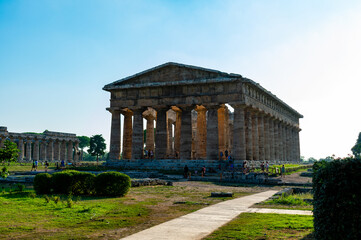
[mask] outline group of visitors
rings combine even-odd
[[[264,173],[266,171],[267,174],[269,171],[269,164],[267,160],[266,163],[264,162],[261,163],[260,167],[262,172]]]
[[[149,149],[149,150],[144,149],[144,157],[147,159],[154,159],[154,154],[153,150]]]
[[[227,149],[224,151],[224,155],[222,151],[220,151],[219,156],[219,160],[224,160],[224,156],[225,158],[225,160],[230,160],[231,158],[231,157]]]
[[[184,179],[185,178],[191,179],[191,172],[187,165],[185,165],[183,175]],[[204,177],[206,173],[206,168],[207,167],[203,166],[200,171],[202,177]],[[196,169],[194,172],[195,176],[196,174],[197,176],[198,172]]]
[[[37,171],[39,162],[38,160],[33,160],[32,167],[31,171]],[[45,172],[47,172],[49,165],[48,161],[46,161],[45,160],[44,165]]]

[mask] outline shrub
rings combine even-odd
[[[23,184],[18,183],[16,186],[18,192],[23,192],[25,188],[25,185]]]
[[[131,185],[131,181],[129,176],[122,173],[116,172],[112,171],[114,172],[105,172],[98,175],[95,180],[95,190],[97,194],[97,195],[106,196],[122,196],[126,195],[129,190]]]
[[[51,192],[52,178],[52,177],[50,174],[46,173],[40,173],[35,176],[33,185],[35,190],[37,194],[47,194]]]
[[[53,179],[52,183],[53,189],[55,193],[63,194],[82,195],[87,194],[91,194],[94,190],[94,185],[95,175],[91,173],[75,171],[76,170],[68,170],[66,171],[58,172],[53,174]]]
[[[361,192],[360,181],[361,183],[361,159],[347,158],[342,160],[336,160],[328,163],[326,162],[315,163],[313,168],[314,172],[313,179],[314,201],[314,220],[315,238],[321,240],[325,239],[329,240],[338,239],[361,239],[361,233],[360,229],[361,223],[361,210],[360,206]]]

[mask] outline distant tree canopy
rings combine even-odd
[[[89,147],[90,143],[90,138],[86,136],[79,136],[76,138],[78,138],[80,142],[79,143],[79,147],[82,151],[85,147]]]
[[[99,160],[99,156],[101,156],[105,154],[106,145],[105,143],[105,139],[101,136],[103,135],[95,135],[90,138],[90,146],[88,150],[88,153],[92,155],[97,157],[97,163]]]
[[[358,136],[358,138],[355,145],[353,146],[351,150],[354,156],[358,158],[360,158],[361,156],[361,131]]]

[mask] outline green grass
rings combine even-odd
[[[118,198],[109,198],[89,196],[73,197],[71,205],[67,195],[47,195],[38,195],[37,197],[30,185],[22,192],[15,192],[17,185],[0,184],[0,204],[1,208],[0,221],[0,239],[70,239],[97,239],[101,238],[112,239],[117,239],[160,223],[197,210],[211,204],[230,199],[210,198],[210,190],[202,187],[178,186],[149,186],[132,188],[126,197]],[[250,195],[240,188],[239,192],[235,191],[235,197]],[[61,198],[58,203],[54,201],[57,197]],[[176,204],[176,202],[184,202],[184,204]]]
[[[262,202],[255,205],[257,207],[266,208],[283,209],[287,209],[308,210],[313,210],[313,205],[310,203],[303,200],[306,199],[313,199],[313,195],[310,193],[304,193],[302,194],[295,194],[289,195],[287,196],[283,195],[278,198]]]
[[[214,232],[204,239],[209,240],[213,240],[220,239],[218,240],[231,239],[245,240],[264,239],[301,239],[307,236],[310,236],[313,231],[313,216],[307,216],[271,214],[247,213],[243,213],[234,220]],[[308,240],[313,238],[304,238]]]

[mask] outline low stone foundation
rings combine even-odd
[[[159,160],[155,159],[141,159],[137,160],[129,160],[111,161],[107,161],[105,165],[110,166],[117,166],[123,169],[140,170],[162,170],[179,171],[184,169],[185,165],[187,165],[190,171],[194,172],[195,170],[200,171],[203,166],[207,167],[207,171],[219,171],[220,167],[225,168],[227,165],[228,161],[224,160],[221,161],[217,160],[192,160],[170,159],[163,159]],[[259,168],[262,162],[266,161],[251,161],[247,160],[247,164],[248,168]],[[272,160],[268,161],[270,165],[289,164],[294,164],[298,162]],[[243,165],[244,160],[234,160],[233,163],[235,169],[241,169]]]

